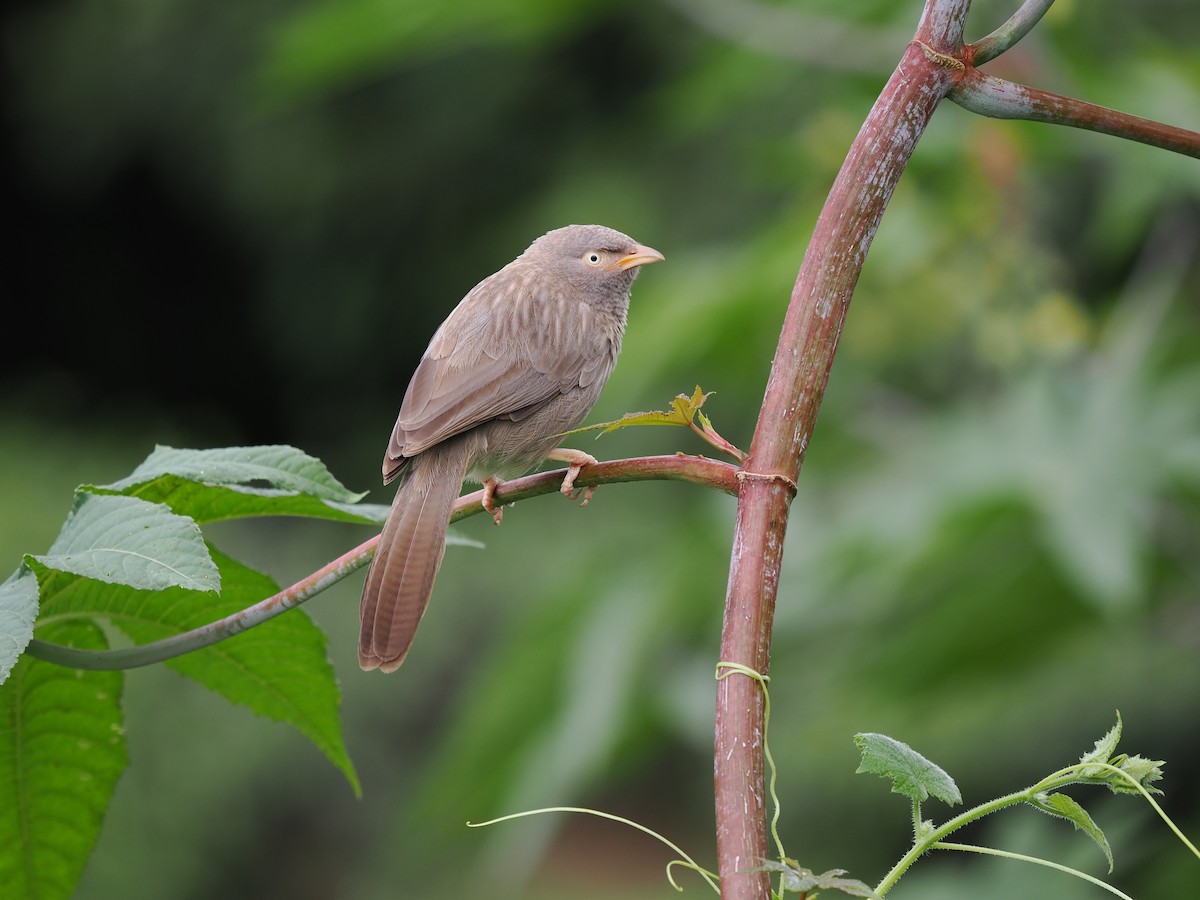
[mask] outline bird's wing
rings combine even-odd
[[[547,288],[537,269],[519,260],[479,284],[460,303],[435,334],[408,387],[385,457],[385,478],[390,481],[403,465],[403,460],[468,429],[497,418],[517,420],[527,417],[558,395],[608,376],[616,352],[608,352],[592,306]]]

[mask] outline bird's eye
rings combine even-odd
[[[584,259],[587,263],[589,265],[594,267],[599,265],[602,260],[602,256],[600,252],[595,250],[590,250],[584,254]]]

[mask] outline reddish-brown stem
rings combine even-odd
[[[737,491],[737,468],[730,463],[701,456],[680,454],[666,456],[643,457],[604,461],[583,467],[573,483],[578,488],[613,483],[658,480],[688,481],[733,494]],[[498,503],[509,503],[556,491],[561,485],[564,470],[553,470],[498,483],[493,496]],[[480,512],[483,490],[461,496],[456,502],[451,521],[457,521]]]
[[[770,641],[788,509],[823,395],[848,304],[882,213],[915,145],[940,100],[947,95],[966,108],[988,116],[1050,122],[1112,134],[1192,156],[1200,156],[1200,134],[984,75],[973,65],[1002,53],[1034,25],[1049,3],[1028,0],[1007,24],[977,45],[963,47],[962,30],[970,0],[927,0],[919,29],[852,146],[818,220],[793,291],[751,447],[742,472],[720,658],[766,674],[770,660]],[[715,751],[717,842],[723,898],[767,898],[771,890],[766,871],[755,871],[768,855],[763,790],[763,701],[758,681],[733,675],[718,682]]]
[[[929,0],[918,31],[854,141],[817,222],[794,287],[738,493],[739,501],[719,658],[766,673],[770,662],[770,640],[788,508],[825,388],[850,298],[884,209],[919,137],[961,66],[949,55],[959,53],[967,0]],[[763,701],[760,684],[750,677],[733,675],[718,682],[716,707],[715,782],[718,857],[722,898],[757,899],[770,896],[769,873],[757,870],[768,856],[763,777]]]
[[[966,109],[988,117],[1048,122],[1118,136],[1200,159],[1200,133],[1146,119],[1093,104],[990,76],[967,64],[948,98]],[[971,59],[970,47],[965,58]]]

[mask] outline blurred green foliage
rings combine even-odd
[[[0,372],[0,548],[10,563],[50,545],[76,484],[121,478],[157,444],[291,443],[323,458],[351,489],[370,488],[408,375],[433,329],[463,293],[549,228],[579,220],[618,226],[668,256],[636,283],[625,351],[592,421],[664,406],[696,383],[716,392],[704,408],[724,436],[746,447],[803,245],[844,152],[917,21],[919,3],[715,3],[380,3],[313,0],[301,5],[59,1],[6,7],[3,133],[10,217],[10,351]],[[938,112],[892,202],[866,264],[792,512],[773,653],[771,730],[788,851],[805,866],[874,881],[908,844],[907,805],[858,777],[852,734],[877,730],[922,748],[954,774],[968,804],[1023,785],[1084,747],[1122,709],[1128,746],[1166,760],[1165,805],[1192,836],[1200,827],[1200,380],[1200,168],[1195,161],[1101,136],[1031,124],[984,121],[948,105]],[[549,817],[469,831],[463,822],[547,804],[596,805],[655,827],[703,861],[712,860],[711,718],[733,502],[680,484],[605,487],[584,513],[549,497],[514,509],[501,528],[465,523],[487,550],[450,549],[414,655],[395,677],[359,673],[355,661],[357,578],[308,606],[329,635],[362,802],[315,750],[282,726],[252,719],[160,668],[133,673],[125,690],[130,762],[79,891],[80,898],[499,896],[668,897],[662,848],[614,824]],[[1200,56],[1180,49],[1200,28],[1200,7],[1177,0],[1059,2],[1032,35],[987,71],[1187,127],[1200,128]],[[1165,831],[1124,804],[1092,810],[1114,846],[1117,885],[1137,896],[1184,896],[1197,870]],[[230,526],[220,545],[287,583],[366,537],[365,528],[287,522]],[[933,858],[915,868],[894,896],[1088,896],[1064,877],[999,862]],[[977,836],[1018,850],[1056,845],[1092,872],[1104,868],[1091,842],[1037,816],[1014,813]],[[707,449],[678,429],[630,429],[581,445],[603,457]],[[1016,3],[977,2],[968,35],[986,34]]]

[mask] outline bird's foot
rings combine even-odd
[[[483,481],[483,485],[484,493],[482,501],[483,508],[490,514],[497,525],[501,524],[503,516],[503,511],[502,506],[495,503],[495,491],[503,482],[491,475]]]
[[[577,489],[574,485],[575,480],[584,466],[598,463],[596,458],[585,452],[569,448],[557,448],[547,455],[547,459],[568,463],[568,468],[560,489],[561,493],[573,500],[578,498],[582,494],[583,499],[579,506],[586,506],[595,492],[595,485]]]

